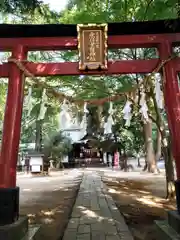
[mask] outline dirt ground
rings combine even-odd
[[[41,224],[41,227],[35,239],[38,240],[50,240],[48,239],[54,240],[61,239],[63,235],[64,231],[69,219],[78,191],[80,182],[81,182],[81,177],[77,178],[79,179],[74,179],[73,185],[64,187],[59,190],[55,191],[49,191],[49,190],[41,192],[41,198],[33,199],[30,204],[24,203],[20,205],[20,215],[28,215],[30,224]]]
[[[165,194],[165,188],[164,179],[158,178],[158,176],[154,176],[154,178],[147,181],[147,179],[140,179],[114,178],[109,179],[105,178],[104,181],[108,188],[109,193],[110,193],[117,205],[120,211],[124,216],[127,223],[131,230],[135,240],[156,240],[154,220],[158,220],[165,219],[167,210],[175,210],[175,201],[169,201],[164,198]]]

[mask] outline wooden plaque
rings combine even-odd
[[[88,70],[107,69],[107,24],[98,24],[100,25],[95,24],[91,24],[85,25],[79,24],[78,26],[77,24],[78,40],[79,60],[79,69],[82,70]]]

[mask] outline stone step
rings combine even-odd
[[[157,239],[170,240],[180,240],[180,235],[169,225],[167,221],[155,221],[156,227]]]
[[[36,235],[40,228],[40,225],[29,225],[28,231],[24,238],[21,240],[34,240],[35,235]]]
[[[0,226],[0,239],[11,240],[18,240],[22,239],[27,232],[28,230],[28,220],[27,216],[20,216],[18,220],[11,224],[5,225],[4,226]]]
[[[168,211],[168,223],[179,235],[180,233],[180,216],[177,211]]]

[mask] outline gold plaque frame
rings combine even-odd
[[[100,69],[103,70],[107,69],[107,37],[108,25],[106,24],[85,24],[87,25],[82,24],[78,24],[77,26],[78,40],[79,62],[79,70],[96,70]],[[92,34],[96,34],[94,33],[99,34],[96,36],[99,36],[99,42],[97,46],[94,42],[93,45],[93,53],[94,59],[91,58],[91,60],[87,60],[87,52],[90,52],[89,48],[90,40],[87,41],[87,33],[89,37],[91,33]],[[96,47],[99,46],[98,48]]]

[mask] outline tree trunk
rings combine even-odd
[[[163,148],[163,153],[165,165],[166,177],[166,194],[167,192],[166,198],[169,199],[174,199],[176,194],[175,194],[174,177],[174,173],[173,158],[171,149],[171,145],[170,136],[166,145],[164,141]]]
[[[126,154],[125,152],[124,157],[124,171],[127,172],[128,168],[128,162],[127,164],[128,158]]]
[[[174,198],[175,194],[174,177],[174,171],[172,154],[171,149],[171,143],[170,138],[168,139],[164,122],[162,118],[161,113],[158,107],[155,95],[153,86],[151,84],[150,89],[150,96],[152,97],[154,105],[154,109],[156,113],[156,124],[161,133],[162,143],[162,149],[164,158],[165,166],[166,178],[166,182],[167,198]],[[161,74],[161,78],[163,79],[163,77]]]
[[[35,149],[37,152],[41,152],[42,148],[42,120],[36,120],[36,134],[35,145]]]
[[[141,166],[140,161],[140,157],[138,155],[137,157],[138,164],[137,167],[140,168]]]
[[[147,168],[148,172],[149,172],[153,173],[157,171],[157,167],[155,157],[153,145],[152,136],[152,122],[150,121],[144,124],[145,143],[146,153],[146,158]]]
[[[109,167],[110,166],[109,159],[109,154],[111,153],[107,152],[106,155],[107,166]]]
[[[156,163],[161,157],[161,153],[162,155],[161,148],[161,131],[160,133],[159,129],[157,129],[157,133],[156,144],[156,156],[155,154]]]
[[[146,171],[148,167],[148,165],[146,159],[146,155],[145,158],[145,164],[143,170],[144,171]]]
[[[157,130],[156,145],[156,153],[155,155],[156,167],[157,165],[158,160],[161,158],[162,153],[161,149],[162,149],[161,137],[161,133],[158,128]],[[157,172],[160,173],[160,170],[157,168]]]

